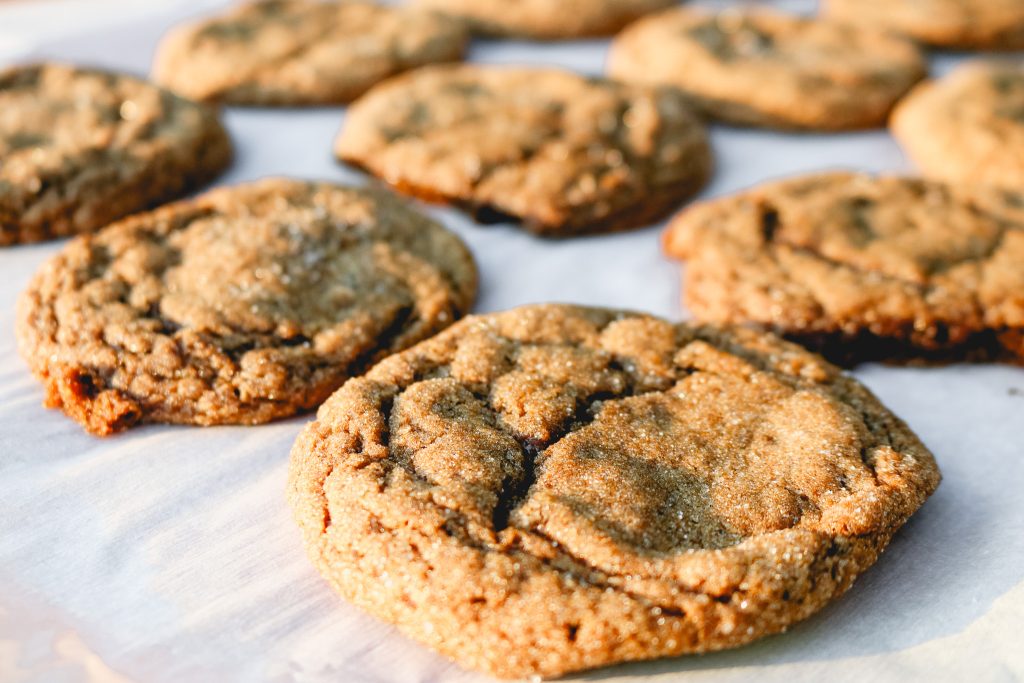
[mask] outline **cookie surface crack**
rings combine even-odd
[[[540,448],[528,441],[519,441],[522,451],[521,472],[520,476],[505,480],[498,495],[498,501],[492,512],[492,528],[497,535],[509,527],[511,515],[526,499],[537,478],[537,459],[540,453]]]

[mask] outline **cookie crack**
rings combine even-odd
[[[654,393],[661,393],[660,388],[647,391],[634,391],[624,394],[616,394],[609,392],[598,392],[578,401],[574,414],[557,429],[551,439],[542,442],[520,436],[501,421],[498,412],[489,401],[485,403],[492,413],[499,428],[518,443],[523,457],[521,476],[504,478],[498,495],[498,501],[492,512],[492,528],[496,534],[510,527],[512,514],[529,498],[530,492],[537,480],[541,457],[544,453],[571,435],[585,428],[596,420],[605,404]]]
[[[530,491],[537,480],[538,458],[541,452],[539,446],[528,440],[517,439],[522,453],[522,474],[518,477],[505,479],[502,484],[497,503],[492,511],[492,528],[496,535],[509,527],[511,514],[528,498]]]
[[[662,611],[665,616],[686,617],[685,610],[647,594],[625,588],[621,583],[627,576],[610,572],[595,566],[567,549],[557,541],[539,529],[515,530],[521,537],[530,536],[544,543],[554,557],[547,557],[531,552],[523,547],[521,538],[514,538],[508,543],[500,545],[480,541],[469,532],[466,518],[461,512],[445,507],[445,523],[441,530],[448,536],[456,538],[458,542],[482,554],[494,554],[508,556],[520,555],[526,557],[572,581],[579,584],[617,592]],[[690,588],[681,591],[691,595],[704,595],[717,601],[728,602],[750,572],[750,564],[744,567],[744,576],[735,589],[718,594]],[[395,527],[378,522],[381,528],[395,537],[401,538],[408,527]],[[668,579],[656,578],[658,583],[671,584],[674,592],[680,592],[674,582]],[[364,511],[371,515],[373,511],[364,507]]]
[[[410,327],[409,322],[414,316],[415,308],[413,304],[405,304],[396,310],[393,316],[376,337],[374,344],[357,356],[349,365],[349,373],[353,374],[360,371],[373,362],[376,358],[389,352],[394,347],[396,342],[405,330]]]
[[[545,542],[556,558],[546,558],[520,548],[519,552],[529,556],[546,566],[561,572],[567,572],[572,578],[578,582],[595,586],[604,589],[611,589],[633,598],[652,603],[657,604],[650,596],[626,589],[614,579],[625,579],[626,576],[607,571],[595,566],[583,558],[570,551],[555,539],[538,528],[534,527],[524,532]],[[568,562],[569,568],[558,561],[559,558]],[[658,604],[662,609],[676,609],[676,608]]]

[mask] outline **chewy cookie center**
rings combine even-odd
[[[765,242],[779,248],[814,254],[817,258],[924,286],[934,277],[962,265],[985,258],[997,248],[1006,230],[1005,222],[976,206],[960,202],[943,187],[922,183],[906,183],[902,186],[864,187],[861,193],[854,184],[840,196],[826,195],[817,200],[771,202],[761,207],[759,220]]]
[[[386,271],[386,262],[392,251],[367,235],[372,226],[342,224],[301,211],[293,211],[281,219],[269,220],[260,216],[227,218],[217,215],[197,220],[190,228],[172,237],[172,243],[188,246],[180,250],[180,263],[166,273],[167,292],[161,303],[161,312],[176,324],[221,335],[237,333],[269,334],[316,344],[316,336],[344,324],[368,305],[387,310],[412,306],[412,299],[403,283]]]
[[[537,484],[513,518],[522,528],[537,529],[599,567],[609,552],[668,558],[692,550],[725,548],[754,535],[795,527],[816,528],[821,521],[821,509],[857,495],[854,490],[874,487],[872,477],[859,456],[865,441],[850,416],[819,394],[794,390],[761,377],[752,381],[698,371],[679,382],[673,389],[606,403],[593,422],[539,454]],[[790,426],[810,415],[837,431],[794,429]],[[836,457],[829,465],[821,456],[823,452]]]
[[[517,344],[489,334],[468,335],[461,341],[467,354],[489,359],[487,372],[455,362],[399,392],[385,408],[391,462],[407,471],[474,542],[501,547],[523,534],[550,540],[588,564],[615,572],[615,557],[654,558],[667,561],[691,551],[731,547],[749,537],[797,527],[811,530],[830,529],[839,523],[821,511],[859,505],[871,516],[878,485],[869,462],[878,446],[861,416],[818,390],[792,385],[698,338],[676,350],[671,325],[651,330],[649,321],[627,320],[611,324],[595,344]]]

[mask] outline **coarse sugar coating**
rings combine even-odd
[[[912,432],[864,387],[812,353],[759,332],[671,323],[642,314],[562,305],[535,305],[467,319],[348,382],[326,402],[293,447],[288,494],[312,561],[335,589],[348,599],[465,666],[503,677],[552,676],[613,663],[734,647],[785,629],[840,595],[877,557],[894,533],[938,485],[940,476],[933,458]]]
[[[550,68],[518,68],[480,65],[432,66],[389,80],[373,89],[351,107],[334,146],[338,159],[363,167],[401,191],[429,200],[448,201],[473,211],[481,221],[515,219],[533,232],[550,237],[636,228],[659,220],[702,187],[711,173],[712,157],[705,130],[679,91],[625,85]]]
[[[200,424],[255,424],[316,407],[347,378],[383,356],[406,347],[451,324],[469,309],[476,292],[476,270],[469,252],[457,237],[387,193],[298,180],[271,179],[222,189],[123,220],[94,235],[78,238],[42,267],[20,299],[16,327],[21,352],[46,387],[46,404],[60,408],[94,434],[108,434],[141,422]]]
[[[985,361],[1024,362],[1024,195],[976,185],[952,185],[914,178],[828,172],[769,182],[736,194],[689,207],[672,220],[663,238],[667,254],[686,261],[685,290],[686,305],[701,320],[718,323],[751,323],[771,329],[845,364],[866,361],[912,362]]]
[[[126,215],[179,197],[216,177],[232,160],[231,142],[214,109],[188,100],[130,75],[53,63],[21,65],[0,71],[0,247],[92,232]]]

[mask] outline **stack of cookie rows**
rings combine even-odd
[[[829,362],[1024,361],[1024,161],[1024,68],[1007,61],[981,62],[928,82],[922,44],[973,49],[1024,49],[1024,8],[1015,2],[829,0],[815,19],[746,8],[714,13],[664,0],[585,0],[499,4],[468,0],[419,0],[406,6],[264,0],[173,30],[159,47],[152,84],[130,76],[59,64],[27,65],[0,74],[0,246],[78,235],[40,270],[19,302],[17,335],[22,353],[45,387],[47,401],[99,436],[143,423],[256,424],[320,408],[293,448],[288,494],[313,562],[340,594],[464,665],[501,676],[554,675],[618,662],[725,648],[783,630],[844,592],[940,483],[937,464],[915,435],[862,386]],[[516,222],[545,240],[640,228],[676,213],[662,237],[666,255],[687,260],[685,298],[699,324],[674,324],[639,313],[551,304],[469,317],[478,284],[473,255],[457,236],[388,190],[275,178],[168,203],[210,182],[231,163],[232,144],[214,105],[307,106],[351,102],[334,154],[402,193],[467,209],[480,222]],[[707,122],[813,132],[890,126],[926,178],[830,172],[776,181],[730,196],[681,207],[713,174]],[[606,79],[561,70],[458,64],[471,36],[555,39],[614,34]]]

